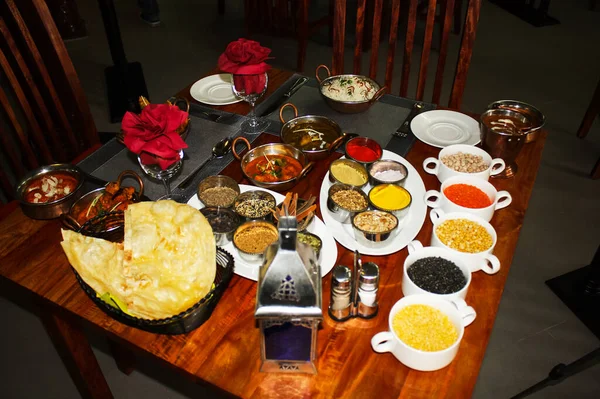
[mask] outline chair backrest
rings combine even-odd
[[[3,0],[0,4],[0,188],[5,199],[11,199],[15,182],[28,171],[41,165],[71,161],[85,150],[99,143],[98,136],[87,101],[73,65],[44,0]]]
[[[415,99],[422,102],[424,96],[436,14],[437,5],[441,5],[441,33],[440,46],[433,90],[432,103],[439,104],[442,90],[443,78],[447,55],[449,38],[455,10],[455,0],[427,0],[427,12]],[[369,77],[376,80],[382,21],[384,14],[384,0],[357,0],[356,41],[354,46],[353,73],[360,74],[365,28],[365,14],[373,14],[371,38],[371,51]],[[468,0],[467,10],[460,47],[458,60],[448,106],[454,109],[459,109],[466,83],[466,78],[470,63],[481,6],[481,0]],[[409,3],[407,9],[407,25],[399,96],[408,97],[409,80],[418,14],[417,9],[418,0],[402,0]],[[346,0],[335,0],[333,38],[333,54],[332,71],[334,75],[344,73],[344,46],[346,26]],[[401,0],[388,0],[391,4],[388,47],[385,75],[385,85],[389,93],[391,87],[394,68],[394,61],[400,16]]]

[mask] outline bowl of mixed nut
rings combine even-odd
[[[430,157],[424,160],[423,167],[426,172],[437,176],[439,181],[442,183],[447,179],[454,176],[470,176],[486,180],[491,176],[501,173],[505,168],[505,164],[503,160],[499,158],[492,159],[490,155],[480,148],[464,144],[457,144],[446,147],[440,151],[438,158]]]
[[[368,196],[359,188],[349,185],[340,183],[336,183],[328,189],[327,207],[333,219],[341,223],[350,223],[351,218],[358,213],[367,210],[369,205]]]

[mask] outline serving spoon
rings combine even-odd
[[[188,188],[193,181],[195,176],[197,175],[208,162],[215,159],[219,159],[223,157],[228,154],[231,150],[232,144],[231,138],[228,137],[221,140],[214,145],[212,149],[212,153],[211,157],[204,161],[198,169],[187,177],[178,187],[179,189],[184,190]]]

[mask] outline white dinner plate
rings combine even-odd
[[[226,105],[236,103],[243,100],[235,96],[232,91],[231,74],[216,74],[204,78],[194,83],[190,89],[190,95],[196,100],[205,104],[214,105]]]
[[[325,276],[334,266],[337,259],[337,247],[333,237],[326,227],[322,220],[315,216],[313,222],[308,226],[308,231],[318,236],[322,241],[322,247],[320,255],[321,276]],[[238,253],[231,242],[222,247],[222,248],[232,254],[235,260],[234,269],[234,273],[238,275],[257,282],[260,264],[251,264],[240,258]],[[247,185],[239,184],[241,193],[252,190],[260,190],[265,191],[273,195],[277,203],[281,202],[285,199],[285,195],[266,189]],[[198,198],[197,194],[188,200],[188,205],[201,210],[204,206]]]
[[[480,142],[480,134],[479,123],[474,119],[464,114],[457,112],[445,110],[434,110],[421,113],[414,118],[411,122],[411,129],[416,137],[421,141],[432,146],[440,148],[455,144],[462,144],[475,145]]]
[[[383,150],[382,159],[394,160],[403,164],[408,169],[408,176],[404,186],[410,193],[412,197],[412,203],[409,211],[405,218],[400,221],[399,225],[400,231],[393,237],[384,246],[373,248],[365,246],[355,240],[354,232],[350,223],[343,224],[333,219],[327,207],[327,202],[328,190],[332,184],[329,179],[329,171],[326,175],[321,186],[320,195],[320,207],[324,222],[328,229],[336,240],[343,246],[352,251],[357,250],[362,254],[367,255],[387,255],[399,251],[408,245],[416,236],[420,230],[425,220],[427,208],[424,201],[425,189],[423,181],[415,168],[405,159],[397,154],[387,150]],[[367,194],[371,187],[368,183],[363,189]]]

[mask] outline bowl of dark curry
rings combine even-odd
[[[53,164],[35,169],[26,175],[17,186],[16,193],[16,197],[19,201],[24,214],[31,218],[38,219],[51,219],[59,217],[62,214],[68,212],[73,202],[80,196],[84,181],[83,173],[77,166],[69,164]]]

